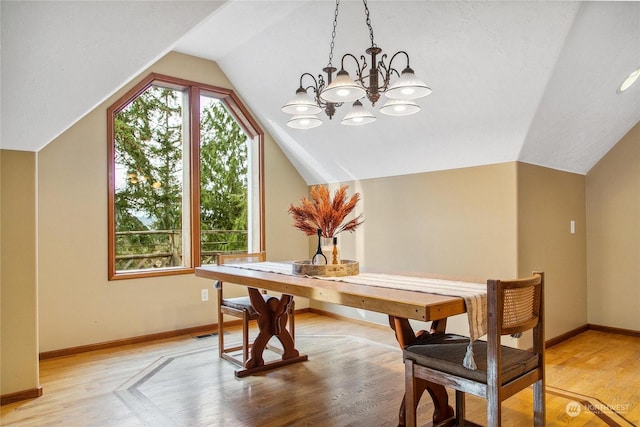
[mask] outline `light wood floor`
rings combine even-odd
[[[296,316],[297,347],[310,357],[308,361],[244,379],[235,379],[232,365],[217,358],[217,340],[215,336],[203,338],[184,337],[93,352],[41,362],[40,372],[44,395],[38,399],[2,406],[0,422],[2,426],[152,426],[393,426],[397,424],[397,414],[403,390],[403,368],[401,356],[390,329],[333,319],[309,313]],[[589,331],[547,350],[547,426],[635,426],[640,422],[640,338]],[[503,426],[531,426],[531,391],[527,390],[504,402]],[[484,400],[467,397],[467,415],[472,422],[485,425],[486,415]],[[432,409],[427,395],[419,408],[422,425],[428,422]],[[239,330],[232,330],[227,339],[239,338]]]

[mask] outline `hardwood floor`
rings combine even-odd
[[[310,357],[308,361],[243,379],[234,378],[234,366],[217,358],[217,337],[211,336],[202,338],[182,337],[42,361],[40,371],[44,395],[37,399],[6,405],[1,408],[0,426],[153,426],[395,426],[403,388],[403,369],[400,351],[389,328],[338,320],[310,313],[296,315],[297,347]],[[640,422],[640,338],[594,331],[587,331],[547,350],[547,426],[635,426]],[[532,426],[532,393],[529,389],[504,402],[503,426]],[[474,422],[484,426],[486,418],[485,400],[467,397],[467,417]],[[425,396],[419,409],[421,424],[427,424],[432,410],[430,399]],[[239,338],[241,334],[232,331],[228,339]]]

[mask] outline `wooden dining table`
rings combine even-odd
[[[236,266],[224,265],[218,266],[208,265],[196,268],[196,276],[216,281],[242,285],[247,287],[252,304],[259,315],[257,320],[259,332],[251,348],[251,354],[244,367],[236,372],[238,378],[307,359],[307,355],[301,355],[295,347],[293,338],[285,327],[287,312],[294,296],[382,313],[388,315],[390,328],[394,331],[400,348],[417,341],[416,335],[408,320],[432,321],[431,332],[444,333],[448,317],[465,313],[466,309],[464,300],[458,297],[384,287],[370,286],[333,280],[327,278],[302,276],[249,269]],[[448,404],[448,397],[445,387],[422,380],[418,386],[422,393],[427,390],[434,403],[433,426],[446,426],[455,424],[453,408]],[[274,337],[279,339],[283,347],[282,357],[278,360],[264,362],[263,353],[269,340]],[[260,288],[282,294],[280,298],[267,301],[262,296]],[[403,397],[399,413],[399,426],[404,426],[405,414]]]

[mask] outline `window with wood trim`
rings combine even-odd
[[[110,280],[138,277],[190,273],[198,265],[214,263],[217,253],[255,252],[264,250],[263,165],[263,133],[234,93],[230,90],[152,73],[107,109],[108,149],[108,267]]]

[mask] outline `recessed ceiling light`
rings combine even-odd
[[[630,74],[622,83],[619,87],[617,92],[620,93],[624,92],[632,86],[640,76],[640,68],[639,68],[630,73]]]

